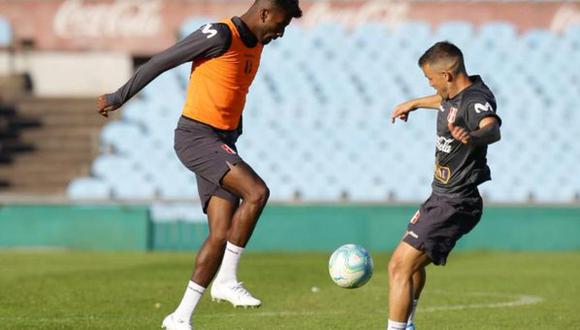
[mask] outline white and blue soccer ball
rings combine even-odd
[[[362,246],[355,244],[346,244],[335,250],[331,256],[329,262],[329,272],[332,280],[339,286],[345,288],[358,288],[368,282],[372,275],[374,267],[373,261],[367,250]]]

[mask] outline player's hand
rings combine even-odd
[[[102,95],[97,98],[97,112],[101,115],[105,117],[108,117],[108,113],[117,109],[114,105],[110,105],[108,104],[106,95]]]
[[[459,141],[464,144],[468,144],[470,141],[471,137],[468,131],[465,129],[459,126],[457,126],[453,123],[449,122],[448,124],[448,128],[453,138]]]
[[[416,108],[414,104],[410,101],[403,103],[396,106],[392,113],[391,118],[392,123],[394,123],[397,118],[405,122],[408,120],[409,114],[412,111],[416,110]]]

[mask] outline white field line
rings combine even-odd
[[[481,296],[496,296],[511,297],[512,300],[504,302],[496,302],[473,304],[448,305],[442,306],[432,307],[418,308],[418,312],[432,312],[450,310],[478,309],[489,308],[515,307],[540,303],[544,300],[542,297],[529,295],[507,295],[491,293],[474,293],[466,295]]]
[[[536,304],[542,302],[544,299],[538,296],[526,295],[506,294],[498,293],[473,292],[471,293],[462,293],[461,296],[485,296],[511,298],[509,301],[470,304],[448,305],[433,307],[423,307],[419,306],[418,311],[419,313],[424,312],[428,313],[432,312],[454,310],[476,309],[493,308],[505,308]],[[327,311],[323,312],[317,311],[283,311],[279,312],[263,312],[249,313],[244,316],[265,317],[294,316],[334,315],[343,314],[343,312],[335,311],[337,312]],[[227,317],[235,317],[240,315],[237,313],[219,313],[221,314],[201,315],[196,316],[202,318]],[[436,293],[452,294],[455,295],[457,294],[440,291]]]

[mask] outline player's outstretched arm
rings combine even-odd
[[[113,111],[119,108],[132,97],[158,76],[164,72],[184,63],[192,61],[201,58],[210,58],[220,56],[228,49],[231,42],[231,33],[226,24],[219,23],[205,25],[171,47],[153,57],[139,68],[126,84],[125,84],[114,93],[101,95],[97,100],[97,111],[105,117],[108,117],[108,112]]]
[[[441,96],[437,95],[430,96],[414,99],[408,101],[400,104],[396,106],[392,113],[391,118],[393,124],[397,118],[406,122],[408,118],[410,112],[420,108],[439,109],[442,100]]]
[[[467,131],[464,127],[457,126],[453,123],[449,123],[448,127],[453,137],[464,144],[471,144],[475,146],[485,146],[496,142],[501,139],[500,124],[496,117],[484,117],[479,123],[479,128],[471,132]]]

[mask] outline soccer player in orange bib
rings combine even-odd
[[[170,48],[158,54],[137,70],[134,76],[114,93],[100,96],[97,101],[98,112],[107,118],[109,111],[116,110],[161,73],[186,62],[193,62],[185,104],[175,132],[175,150],[182,163],[196,175],[199,194],[203,209],[208,218],[209,235],[197,255],[193,274],[181,302],[175,311],[164,319],[161,327],[172,330],[191,329],[191,316],[204,292],[212,280],[211,297],[216,300],[227,300],[235,306],[256,307],[261,305],[261,301],[252,296],[237,279],[237,265],[269,196],[269,190],[265,183],[237,153],[235,143],[241,133],[241,116],[249,88],[257,72],[263,47],[273,40],[282,37],[291,20],[303,16],[297,0],[256,0],[243,16],[205,25]]]

